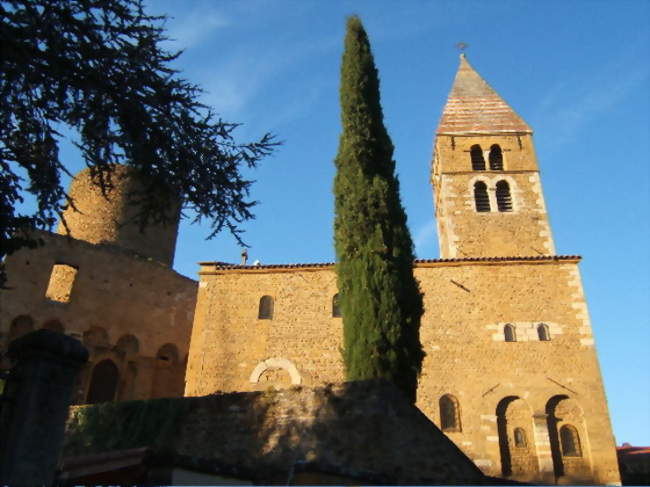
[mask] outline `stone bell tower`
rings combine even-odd
[[[553,255],[555,250],[547,215],[530,127],[481,77],[461,54],[459,68],[437,129],[431,175],[433,187],[441,258],[528,256]]]

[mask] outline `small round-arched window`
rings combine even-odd
[[[496,191],[497,207],[499,212],[512,212],[513,210],[512,198],[511,196],[510,187],[507,181],[503,180],[496,183]]]
[[[340,303],[339,300],[339,295],[338,293],[333,296],[332,301],[332,317],[341,317]]]
[[[120,337],[117,342],[115,349],[121,356],[133,356],[139,352],[139,342],[135,335],[127,334]]]
[[[481,181],[477,181],[474,185],[474,191],[475,207],[477,212],[489,212],[491,211],[489,198],[487,190],[487,185]]]
[[[525,448],[527,445],[526,435],[524,429],[519,427],[518,427],[514,429],[514,441],[515,447],[520,448]]]
[[[84,331],[82,339],[85,346],[90,349],[107,349],[110,347],[109,342],[109,337],[107,332],[104,328],[96,326],[91,326],[88,330]]]
[[[489,156],[489,164],[491,170],[499,170],[499,171],[503,170],[503,156],[501,148],[498,144],[491,145]]]
[[[538,337],[540,341],[549,341],[551,340],[550,333],[548,325],[542,323],[538,325],[537,329]]]
[[[160,347],[156,355],[157,360],[159,365],[164,365],[168,364],[170,365],[174,365],[178,363],[179,355],[178,348],[174,344],[168,343]]]
[[[471,164],[472,162],[472,169],[475,171],[480,171],[485,170],[486,166],[482,150],[480,145],[473,145],[470,150]]]
[[[458,400],[453,396],[449,394],[446,394],[441,397],[439,401],[441,431],[456,432],[461,431],[460,414]]]
[[[576,428],[571,425],[563,425],[560,429],[560,440],[562,451],[562,455],[566,457],[580,457],[582,456],[579,436]]]
[[[259,306],[258,315],[258,319],[269,319],[269,320],[273,318],[273,314],[274,302],[272,296],[265,295],[260,299]]]
[[[510,324],[506,324],[504,327],[504,338],[506,342],[515,342],[516,340],[516,334],[514,326]]]

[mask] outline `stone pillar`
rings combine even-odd
[[[544,413],[537,413],[533,415],[534,433],[534,439],[538,462],[539,476],[543,483],[555,484],[555,479],[554,468],[547,419],[548,415]]]
[[[64,430],[76,375],[79,369],[88,359],[88,352],[78,340],[54,331],[41,329],[25,335],[9,344],[9,355],[15,364],[7,381],[0,419],[0,485],[53,485],[64,436]]]
[[[152,398],[153,384],[155,375],[156,363],[156,359],[149,357],[139,357],[136,362],[137,372],[135,379],[134,391],[135,391],[134,395],[131,399],[140,400],[144,400]]]

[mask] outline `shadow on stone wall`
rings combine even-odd
[[[67,426],[64,456],[68,457],[120,450],[148,447],[153,453],[151,462],[261,483],[311,483],[325,476],[339,484],[346,479],[382,484],[411,483],[434,484],[474,484],[491,483],[467,457],[392,385],[384,382],[365,381],[332,385],[318,388],[298,387],[278,391],[217,394],[201,397],[110,403],[72,408]]]

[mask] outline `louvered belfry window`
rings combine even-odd
[[[470,153],[472,165],[472,169],[475,171],[481,171],[486,169],[485,161],[482,150],[480,145],[473,145],[470,150]]]
[[[500,212],[510,212],[513,210],[512,199],[509,184],[505,181],[499,181],[496,186],[496,194],[498,210]]]
[[[498,144],[491,145],[489,156],[489,164],[491,170],[499,170],[499,171],[503,170],[503,156],[501,148]]]
[[[489,212],[491,211],[489,198],[487,190],[487,186],[483,181],[479,181],[474,184],[474,194],[476,209],[477,212]]]

